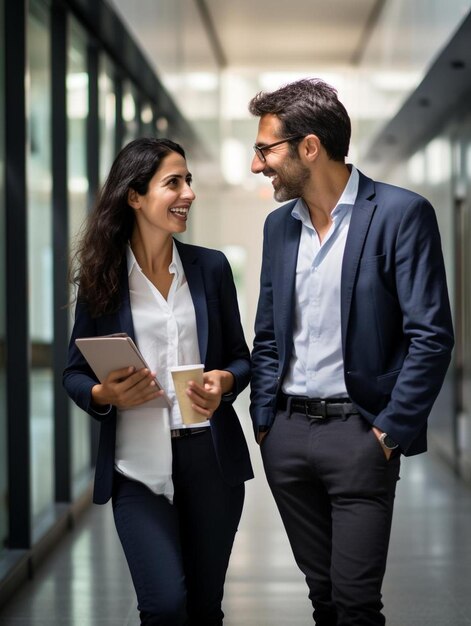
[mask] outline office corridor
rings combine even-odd
[[[388,566],[383,592],[388,626],[471,626],[471,489],[456,478],[432,453],[404,460],[398,486]],[[92,506],[80,519],[75,529],[67,535],[54,552],[37,571],[35,577],[0,611],[0,625],[5,626],[135,626],[138,622],[134,595],[127,567],[114,529],[111,506]],[[304,580],[294,563],[280,519],[265,481],[257,448],[250,442],[256,477],[247,484],[246,503],[229,570],[224,603],[225,626],[306,626],[312,622],[310,605]],[[247,438],[253,442],[246,423]]]
[[[0,272],[0,626],[137,626],[136,598],[114,525],[111,506],[91,506],[82,514],[98,430],[64,392],[62,379],[71,327],[68,255],[74,252],[85,220],[119,150],[137,137],[169,137],[185,147],[196,195],[183,241],[224,251],[232,267],[247,339],[250,346],[260,287],[263,227],[267,215],[275,208],[273,177],[253,174],[254,144],[269,149],[248,106],[255,94],[274,90],[299,78],[321,78],[334,86],[351,119],[352,138],[347,161],[375,180],[409,189],[427,198],[435,210],[441,238],[455,330],[455,351],[430,421],[430,436],[448,463],[469,478],[471,470],[471,0],[292,0],[287,9],[268,0],[0,0],[0,247],[4,252]],[[403,461],[383,593],[387,626],[471,626],[471,482],[460,481],[442,460],[430,453]],[[225,626],[304,626],[313,625],[307,586],[294,560],[267,483],[248,419],[246,393],[238,410],[251,447],[256,478],[247,484],[246,502],[227,577],[224,602]],[[367,272],[384,267],[387,249],[376,249],[377,259],[366,260]],[[304,128],[309,135],[318,133],[318,118]],[[403,221],[405,234],[418,215]],[[281,158],[288,146],[273,146]],[[70,520],[75,520],[74,529],[64,532]],[[20,588],[31,569],[35,575]]]

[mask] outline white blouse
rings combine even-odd
[[[171,502],[173,498],[172,467],[172,454],[170,428],[180,428],[184,427],[179,409],[169,368],[174,366],[200,363],[195,312],[188,285],[177,249],[174,242],[172,260],[168,271],[174,275],[167,301],[143,273],[129,245],[127,251],[127,260],[130,300],[136,342],[150,368],[155,371],[171,402],[171,407],[161,398],[139,406],[117,411],[117,430],[115,456],[115,467],[121,473],[148,486],[154,493],[165,495]],[[209,421],[197,424],[198,427],[209,425]]]

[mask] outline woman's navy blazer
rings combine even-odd
[[[253,477],[253,473],[246,441],[238,418],[232,405],[238,394],[248,385],[250,377],[250,359],[241,324],[236,292],[229,263],[222,252],[175,241],[188,283],[195,310],[201,362],[205,364],[205,370],[224,369],[233,373],[235,381],[233,392],[225,396],[210,422],[214,445],[222,476],[227,483],[235,486]],[[70,341],[67,366],[63,375],[63,383],[69,395],[77,405],[100,422],[100,435],[95,475],[94,502],[100,504],[107,502],[112,494],[116,431],[116,411],[115,406],[105,415],[96,412],[91,404],[91,389],[97,383],[97,379],[75,344],[75,338],[105,335],[124,331],[135,340],[130,302],[127,270],[124,262],[120,289],[121,299],[119,308],[116,312],[92,319],[85,303],[79,298],[76,306],[74,327]]]

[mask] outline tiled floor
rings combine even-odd
[[[388,626],[471,626],[471,490],[455,478],[446,467],[430,453],[403,461],[402,479],[399,483],[388,568],[384,586],[384,602]],[[0,615],[0,625],[23,626],[129,626],[138,624],[134,595],[129,576],[114,529],[110,507],[94,506],[40,569],[33,581],[17,594]],[[265,482],[257,451],[253,450],[257,478],[248,484],[246,506],[234,549],[225,594],[226,626],[306,626],[313,623],[303,577],[295,566],[276,510]]]

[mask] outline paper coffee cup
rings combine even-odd
[[[170,370],[172,375],[176,396],[184,425],[193,424],[206,421],[206,417],[196,412],[191,405],[192,403],[186,392],[188,388],[188,382],[193,381],[203,386],[203,378],[204,364],[195,364],[193,365],[187,365],[171,367]]]

